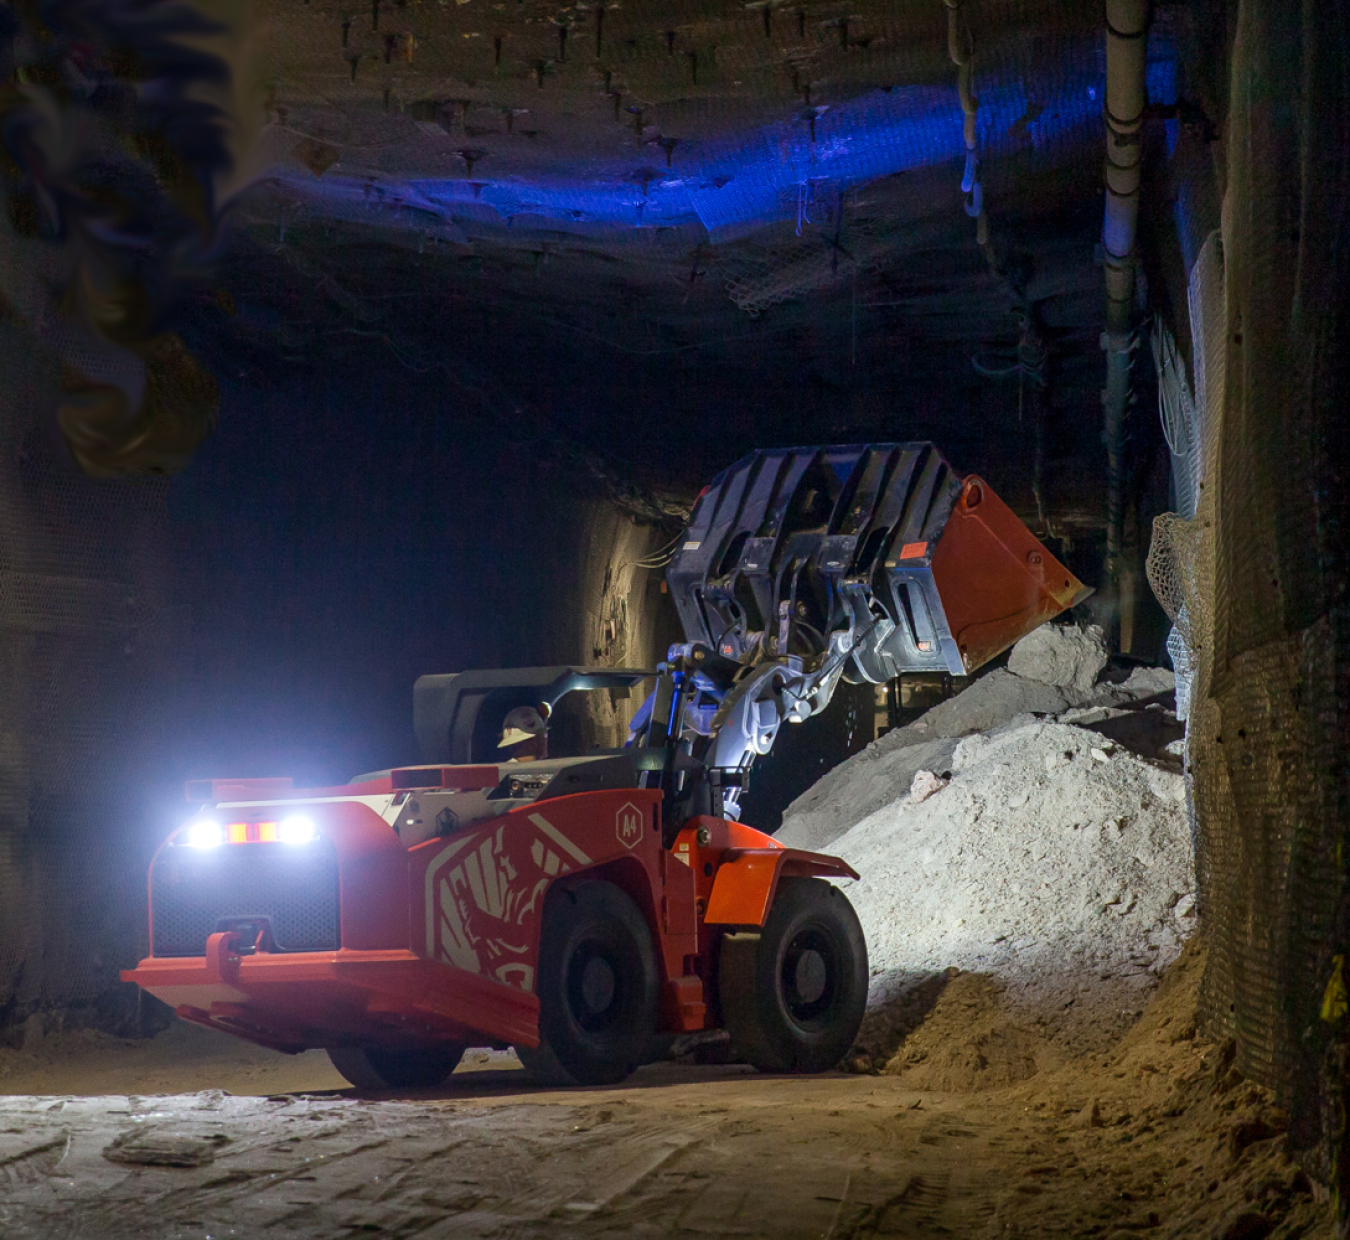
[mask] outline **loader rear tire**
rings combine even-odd
[[[540,1001],[538,1049],[517,1052],[528,1070],[548,1083],[613,1084],[625,1079],[644,1060],[656,1020],[659,981],[654,951],[647,921],[629,895],[608,882],[593,881],[551,891],[543,913],[536,992]]]
[[[866,943],[856,914],[843,892],[819,878],[783,878],[762,931],[724,936],[719,961],[719,997],[734,1056],[766,1072],[819,1073],[836,1066],[851,1048],[864,1015],[869,979]]]
[[[417,1088],[430,1088],[440,1085],[453,1073],[465,1050],[463,1045],[446,1043],[431,1047],[397,1050],[378,1047],[331,1047],[327,1052],[331,1062],[341,1075],[357,1089],[372,1091]]]

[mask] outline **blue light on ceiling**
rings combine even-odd
[[[394,191],[417,206],[466,226],[523,223],[578,234],[671,227],[704,230],[715,242],[764,224],[794,219],[804,198],[828,197],[895,173],[951,162],[953,169],[953,205],[961,201],[957,185],[964,156],[961,112],[954,82],[950,85],[897,87],[826,106],[800,107],[758,131],[686,146],[672,169],[656,147],[646,147],[625,165],[616,160],[583,176],[429,179],[406,182]],[[986,175],[997,161],[1028,155],[1041,166],[1054,166],[1080,156],[1085,146],[1101,143],[1104,59],[1099,38],[1060,42],[1052,76],[1044,80],[1015,63],[984,68],[979,75],[978,144]],[[1177,69],[1173,41],[1163,34],[1151,39],[1147,81],[1150,101],[1166,104],[1176,99]],[[330,177],[324,183],[324,197],[355,199],[369,188]],[[1169,122],[1169,154],[1175,143],[1175,122]]]

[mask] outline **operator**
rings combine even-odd
[[[523,706],[513,708],[504,718],[502,735],[498,745],[499,750],[508,750],[507,760],[512,762],[540,760],[547,757],[547,719],[550,712],[546,703],[539,707]]]

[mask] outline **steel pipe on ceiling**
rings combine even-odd
[[[1134,342],[1131,330],[1135,291],[1134,260],[1142,163],[1142,133],[1146,94],[1146,51],[1151,10],[1149,0],[1105,0],[1107,80],[1104,111],[1106,147],[1103,240],[1106,304],[1102,343],[1107,359],[1106,384],[1102,394],[1108,469],[1107,541],[1105,575],[1117,602],[1117,623],[1121,622],[1121,567],[1124,473],[1124,423],[1130,397],[1130,365]],[[1129,642],[1128,625],[1120,624],[1118,638],[1124,647]]]

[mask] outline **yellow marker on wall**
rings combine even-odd
[[[1344,976],[1344,955],[1338,955],[1333,958],[1331,975],[1325,991],[1321,1012],[1321,1020],[1334,1023],[1344,1016],[1350,1008],[1350,998],[1347,994],[1347,989]]]

